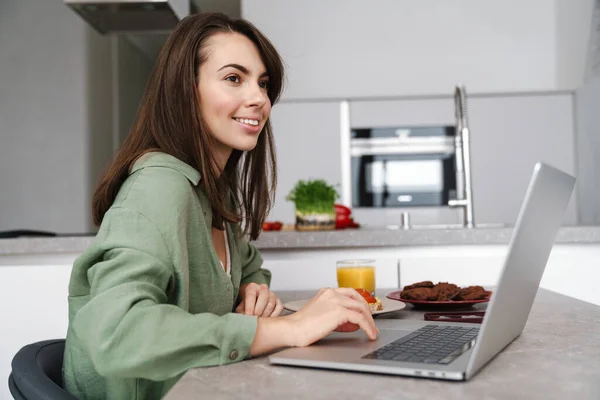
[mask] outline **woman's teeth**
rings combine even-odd
[[[260,123],[258,122],[260,121],[252,119],[234,118],[238,122],[250,125],[256,126]]]

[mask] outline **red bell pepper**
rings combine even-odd
[[[352,222],[352,219],[347,215],[337,214],[336,217],[336,223],[335,225],[336,229],[344,229],[349,226]]]
[[[334,204],[334,205],[336,216],[339,215],[350,216],[351,214],[351,209],[343,205],[339,204]]]

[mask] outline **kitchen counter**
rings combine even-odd
[[[473,229],[457,228],[435,229],[435,228],[399,230],[367,228],[320,232],[300,232],[292,231],[264,232],[254,244],[262,250],[347,248],[370,247],[379,247],[457,245],[495,244],[504,245],[508,244],[513,228],[477,228]],[[57,237],[0,239],[0,255],[59,254],[70,254],[83,252],[93,240],[93,236],[73,236],[71,237]],[[574,226],[561,228],[556,239],[557,244],[600,244],[600,226]]]
[[[537,295],[528,321],[522,334],[467,382],[453,382],[415,378],[270,365],[265,356],[225,366],[189,370],[164,398],[167,400],[198,398],[241,399],[393,399],[493,399],[600,399],[600,340],[598,336],[600,329],[600,307],[541,289]],[[408,306],[405,309],[378,317],[377,324],[383,327],[391,318],[410,319],[422,319],[424,315]],[[310,297],[315,292],[278,292],[283,302]]]

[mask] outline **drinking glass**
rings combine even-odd
[[[336,262],[336,267],[338,287],[351,288],[357,289],[361,288],[367,290],[373,295],[376,287],[375,276],[375,260],[363,259],[353,259],[349,260],[341,260]]]

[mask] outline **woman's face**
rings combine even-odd
[[[235,33],[222,33],[211,36],[207,44],[207,60],[200,66],[198,87],[202,117],[210,133],[217,142],[216,154],[219,165],[224,166],[233,149],[244,151],[252,150],[256,145],[259,136],[270,114],[271,104],[267,94],[268,84],[268,75],[257,48],[246,36]]]

